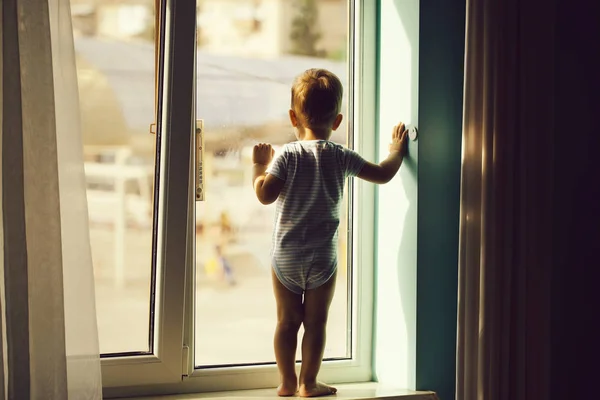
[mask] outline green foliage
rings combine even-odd
[[[316,47],[321,37],[321,34],[318,29],[318,10],[316,0],[295,0],[294,6],[296,14],[292,21],[292,25],[290,34],[290,38],[293,44],[292,49],[293,54],[312,56],[323,56],[323,52]]]
[[[345,43],[344,44],[344,45],[339,47],[337,50],[332,51],[327,54],[327,58],[332,60],[335,61],[343,61],[343,62],[347,61],[347,47]]]

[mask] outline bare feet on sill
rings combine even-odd
[[[336,394],[337,390],[336,388],[325,384],[320,382],[315,382],[317,383],[311,385],[301,384],[298,393],[300,397],[314,397],[327,396]]]
[[[282,382],[277,389],[277,392],[278,396],[285,397],[295,396],[297,392],[297,381],[295,378],[294,380],[286,381]]]

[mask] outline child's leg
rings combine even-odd
[[[278,389],[279,396],[293,396],[297,392],[298,382],[295,367],[295,359],[296,353],[298,332],[303,320],[303,316],[302,295],[294,293],[287,289],[278,279],[274,271],[272,271],[272,277],[274,290],[277,306],[277,325],[274,340],[275,356],[281,379],[281,384]]]
[[[311,397],[327,395],[336,393],[337,389],[316,381],[321,364],[325,348],[326,334],[326,327],[329,309],[334,293],[337,273],[335,273],[326,283],[316,289],[306,290],[304,297],[304,317],[303,322],[305,331],[302,342],[302,363],[299,382],[299,395],[303,397]]]

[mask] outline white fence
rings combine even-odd
[[[99,223],[111,224],[114,228],[114,282],[116,286],[121,287],[125,284],[125,238],[128,222],[143,227],[150,227],[152,223],[152,176],[154,172],[154,165],[133,165],[128,163],[132,151],[127,147],[120,147],[116,148],[102,149],[95,153],[111,161],[86,161],[84,166],[88,188],[87,193],[90,224]],[[126,190],[133,185],[135,190]]]

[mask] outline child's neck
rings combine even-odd
[[[315,132],[310,129],[308,129],[304,128],[301,135],[299,140],[328,140],[331,135],[331,131],[325,132]]]

